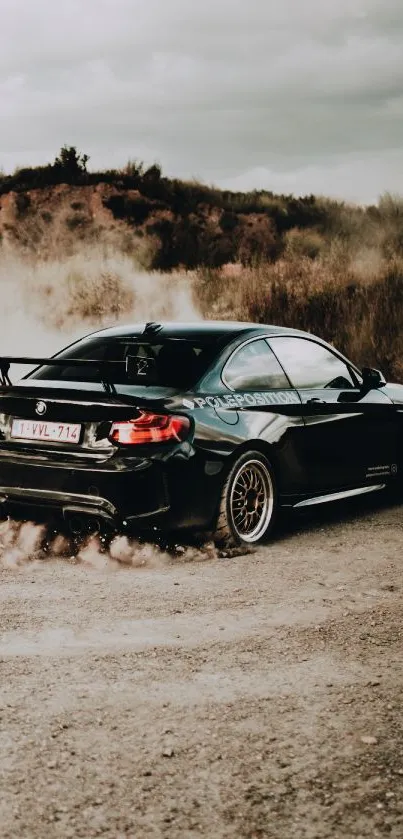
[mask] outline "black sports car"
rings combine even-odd
[[[143,528],[167,531],[188,528],[211,531],[218,542],[246,545],[258,542],[270,532],[279,507],[298,508],[383,489],[398,477],[402,464],[403,385],[386,383],[380,372],[366,367],[362,371],[322,340],[304,332],[281,327],[229,322],[209,322],[193,324],[151,323],[107,329],[91,334],[49,359],[0,358],[0,501],[5,514],[34,519],[56,514],[68,521],[74,533],[83,530],[87,522],[106,524],[119,531],[132,532]],[[9,378],[9,365],[15,362],[37,364],[36,369],[13,386]]]

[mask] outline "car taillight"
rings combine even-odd
[[[187,437],[190,427],[190,422],[188,418],[184,416],[164,415],[146,412],[142,412],[138,418],[126,421],[114,422],[112,426],[109,438],[114,442],[121,445],[126,445],[156,443],[172,442],[174,441],[181,442]]]

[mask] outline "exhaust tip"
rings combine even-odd
[[[102,522],[97,516],[72,514],[65,513],[64,516],[70,534],[75,538],[84,536],[95,535],[99,535],[102,530]]]
[[[74,536],[79,536],[83,534],[85,529],[85,523],[83,518],[79,516],[68,516],[67,519],[68,526],[70,533]]]

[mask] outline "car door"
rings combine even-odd
[[[278,336],[270,339],[270,345],[301,398],[305,423],[302,455],[311,489],[325,492],[350,487],[381,483],[396,470],[398,434],[397,416],[392,402],[381,389],[366,390],[361,386],[359,377],[353,368],[336,352],[314,339],[291,336]]]
[[[287,496],[301,494],[304,490],[304,471],[301,467],[300,459],[301,445],[300,438],[305,428],[302,412],[303,407],[298,393],[292,386],[264,336],[249,339],[234,349],[225,363],[221,376],[222,395],[220,399],[223,406],[227,404],[239,408],[238,416],[233,416],[233,430],[240,444],[248,443],[253,448],[253,441],[261,440],[271,446],[271,455],[276,465],[276,480],[279,493]],[[216,411],[227,423],[226,412],[216,407]]]

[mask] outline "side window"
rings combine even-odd
[[[295,337],[276,337],[269,340],[272,348],[295,388],[321,388],[348,389],[356,386],[348,367],[343,361],[325,347],[311,340]]]
[[[244,345],[235,351],[225,366],[222,375],[223,381],[230,389],[244,392],[275,389],[288,389],[290,385],[280,365],[265,339],[258,339]]]

